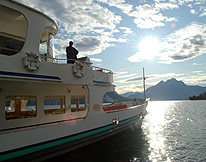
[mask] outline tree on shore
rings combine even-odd
[[[205,93],[202,93],[198,96],[196,96],[194,95],[195,96],[191,96],[190,95],[189,100],[206,100],[206,92],[203,92]]]

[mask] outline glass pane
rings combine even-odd
[[[50,115],[61,114],[65,113],[65,97],[63,96],[46,96],[44,99],[44,112],[46,115]]]
[[[2,5],[0,5],[0,48],[0,54],[7,55],[13,55],[19,52],[23,47],[25,40],[28,26],[27,21],[23,14],[17,11]]]
[[[71,98],[71,108],[76,108],[77,107],[76,98]]]
[[[46,54],[47,52],[47,44],[48,43],[44,42],[40,44],[39,51],[40,54]]]
[[[80,97],[79,100],[79,107],[81,108],[85,108],[85,97]]]
[[[85,96],[75,96],[77,97],[73,96],[72,95],[71,102],[71,110],[72,112],[77,111],[82,111],[86,110],[86,104],[85,101],[86,103]]]
[[[31,117],[35,117],[37,113],[36,114],[37,109],[36,107],[37,103],[36,101],[36,97],[32,96],[7,96],[5,100],[5,110],[6,118],[7,120],[14,119],[26,118]]]
[[[47,28],[46,26],[42,32],[40,42],[39,49],[39,53],[42,54],[42,58],[46,61],[49,62],[53,62],[53,58],[55,57],[54,54],[53,50],[54,48],[54,44],[52,32],[53,34],[55,29],[50,26],[47,26]]]

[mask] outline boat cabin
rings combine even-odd
[[[67,59],[63,59],[55,58],[55,55],[53,51],[54,43],[54,36],[58,33],[58,28],[54,20],[40,12],[36,10],[17,2],[13,1],[2,0],[0,4],[0,90],[0,122],[5,124],[0,125],[0,130],[13,129],[17,127],[40,126],[50,125],[51,122],[57,124],[67,122],[75,122],[78,120],[83,120],[87,115],[90,109],[94,110],[89,113],[103,111],[102,106],[102,100],[105,93],[109,90],[113,90],[114,89],[112,72],[109,70],[93,66],[88,57],[80,58],[73,64],[67,64]],[[91,95],[96,93],[96,95]]]
[[[28,8],[23,8],[23,4],[16,6],[14,2],[12,3],[8,3],[7,6],[0,4],[0,40],[0,54],[10,56],[17,54],[22,51],[32,50],[36,52],[39,52],[46,61],[53,61],[54,55],[52,47],[53,43],[52,39],[56,34],[58,32],[58,28],[55,22],[51,19],[45,15],[35,10],[36,14],[29,14]],[[30,21],[35,19],[37,21]],[[34,32],[35,30],[35,36]]]

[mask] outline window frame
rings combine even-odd
[[[56,96],[44,96],[44,113],[45,116],[50,116],[55,115],[62,114],[66,113],[66,98],[63,94],[62,96],[60,95]],[[47,102],[51,102],[52,104],[48,107],[46,108],[45,106],[48,104],[45,104]],[[53,105],[56,105],[56,107],[53,107]],[[55,103],[56,101],[56,104],[53,103]],[[59,98],[59,102],[58,100]]]
[[[88,96],[82,95],[72,95],[70,101],[71,99],[71,112],[85,111],[87,109],[88,101],[87,99],[86,101],[86,97]],[[83,98],[84,103],[80,103],[82,101],[79,99]],[[73,105],[72,101],[73,103],[72,99],[75,99],[75,103]],[[85,105],[83,106],[81,106],[81,104]],[[75,105],[77,106],[72,106]]]
[[[37,97],[35,96],[25,96],[17,95],[15,96],[6,96],[5,99],[5,119],[8,120],[19,119],[32,118],[37,116]],[[30,102],[34,102],[35,104],[34,106],[30,107],[30,110],[28,109],[29,107],[27,104],[32,104]],[[10,105],[9,103],[10,107],[12,103],[13,106],[11,107],[11,110],[9,110],[9,108],[7,105],[9,101],[10,101]],[[26,105],[25,102],[25,100],[26,101]],[[29,101],[29,103],[28,102]]]
[[[5,6],[0,4],[0,8],[5,11],[2,11],[2,15],[4,18],[5,19],[9,19],[9,17],[10,15],[6,13],[12,12],[13,13],[12,16],[14,16],[18,17],[13,20],[15,21],[11,21],[8,23],[6,23],[2,20],[0,20],[0,25],[3,27],[0,27],[0,40],[1,38],[0,47],[0,55],[12,56],[20,52],[23,48],[25,44],[28,30],[28,21],[25,15],[21,12],[12,8]],[[19,29],[18,28],[23,28],[22,30],[21,32],[17,30]],[[9,28],[8,26],[13,26]],[[22,23],[23,25],[23,27],[22,27]],[[23,23],[22,22],[23,20]],[[14,26],[16,27],[13,27]]]

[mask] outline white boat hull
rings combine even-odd
[[[1,0],[0,3],[1,14],[0,25],[0,36],[1,40],[0,47],[0,143],[0,161],[8,160],[15,161],[26,161],[58,154],[71,150],[107,137],[125,129],[130,125],[134,123],[139,126],[146,112],[147,101],[145,99],[135,100],[116,101],[108,105],[104,105],[103,98],[106,93],[111,91],[115,91],[115,86],[113,83],[113,72],[109,70],[93,66],[88,57],[80,58],[76,60],[72,60],[75,64],[67,64],[67,59],[54,58],[50,43],[52,39],[58,32],[58,27],[54,20],[36,10],[15,1]]]
[[[9,130],[12,132],[8,134],[1,134],[1,144],[0,149],[4,151],[0,155],[0,160],[7,160],[13,158],[22,160],[22,159],[26,160],[40,158],[55,156],[59,154],[65,153],[65,151],[70,151],[91,143],[102,139],[117,133],[127,128],[132,124],[136,124],[136,126],[141,126],[141,122],[144,116],[142,110],[145,112],[146,104],[134,108],[125,110],[121,110],[117,112],[111,112],[106,114],[98,115],[96,119],[94,116],[89,116],[84,119],[84,121],[72,123],[71,121],[61,123],[61,122],[52,123],[51,125],[34,126],[30,128],[22,128],[18,130]],[[113,125],[112,120],[117,117],[119,118],[119,125]]]

